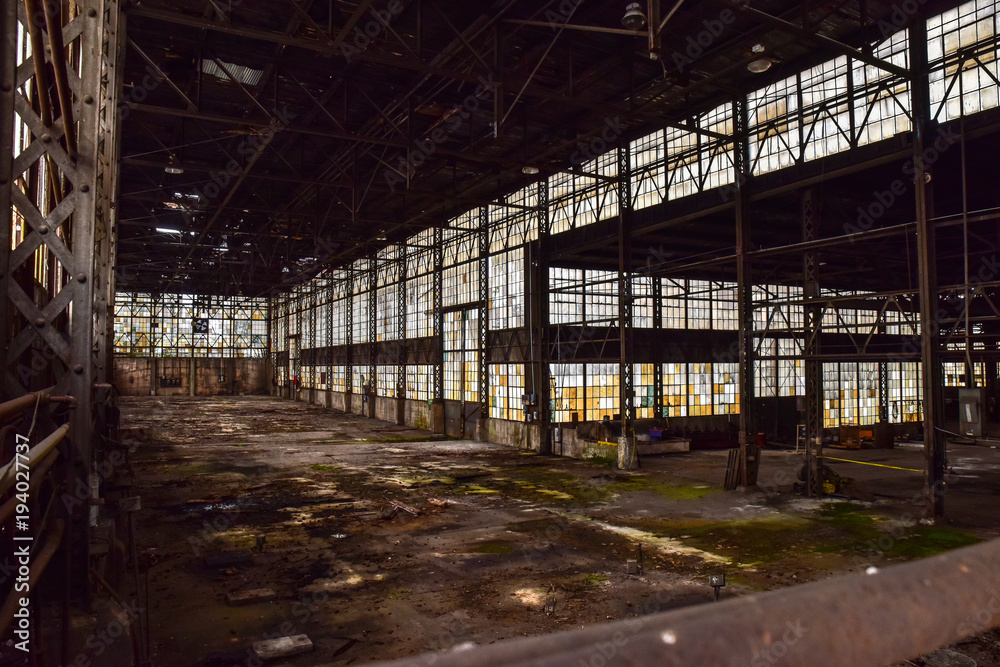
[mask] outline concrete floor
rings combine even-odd
[[[252,641],[305,632],[315,644],[314,652],[267,664],[308,666],[357,664],[519,636],[539,634],[711,601],[708,573],[725,572],[730,583],[723,596],[741,595],[915,558],[996,536],[1000,525],[994,510],[1000,487],[1000,452],[988,447],[952,447],[955,472],[947,495],[951,524],[920,525],[922,474],[889,468],[830,461],[839,474],[855,479],[846,492],[857,501],[803,499],[789,493],[802,459],[789,452],[765,450],[759,481],[763,491],[722,492],[726,452],[702,452],[646,458],[636,473],[620,473],[601,465],[468,441],[436,440],[428,433],[300,403],[261,397],[179,398],[122,398],[123,439],[134,446],[132,458],[143,509],[139,519],[139,549],[154,563],[149,571],[152,664],[224,667],[249,664]],[[923,467],[918,446],[901,444],[894,450],[826,451],[829,456],[904,468]],[[997,635],[989,633],[957,648],[985,665],[1000,663]],[[227,592],[272,587],[276,600],[237,608],[226,605]],[[266,536],[265,550],[243,563],[209,567],[205,557],[252,550],[258,535]],[[626,559],[642,560],[642,574],[627,575]],[[420,512],[389,511],[394,500]]]

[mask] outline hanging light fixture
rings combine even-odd
[[[629,30],[641,30],[645,28],[647,24],[647,18],[641,7],[640,3],[636,2],[632,2],[626,8],[626,12],[621,21],[623,26]]]
[[[757,74],[765,72],[772,66],[773,62],[770,58],[765,55],[765,48],[763,44],[755,44],[750,51],[757,56],[755,59],[748,63],[747,68],[750,72]]]
[[[184,170],[179,161],[172,152],[169,156],[164,169],[165,173],[175,175],[183,174]]]

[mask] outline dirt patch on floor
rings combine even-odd
[[[121,403],[143,505],[138,546],[150,561],[150,616],[154,663],[228,667],[247,664],[253,640],[306,632],[317,648],[287,663],[304,666],[359,663],[408,656],[470,642],[485,644],[511,637],[539,634],[712,601],[707,574],[726,571],[730,583],[723,596],[739,595],[925,555],[976,541],[976,533],[908,523],[872,504],[777,501],[764,493],[723,493],[712,481],[718,457],[692,455],[673,459],[676,465],[647,467],[638,473],[618,473],[598,464],[536,455],[484,443],[435,441],[426,430],[387,428],[385,423],[304,404],[259,397],[226,398],[128,398]],[[244,607],[227,607],[226,593],[264,587],[275,590],[275,600]],[[640,572],[627,574],[627,560],[637,560]]]

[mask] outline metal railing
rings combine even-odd
[[[569,631],[381,663],[385,667],[477,667],[495,665],[526,667],[699,666],[765,667],[773,665],[811,667],[882,667],[907,660],[1000,626],[1000,540],[993,541],[881,570],[869,568],[868,573],[844,576],[775,591]]]
[[[59,455],[56,447],[69,432],[69,424],[63,424],[24,453],[15,453],[9,462],[0,467],[0,498],[15,488],[17,492],[0,505],[0,525],[6,531],[12,531],[15,511],[23,513],[27,510],[18,508],[27,506],[32,517],[39,517],[39,524],[30,526],[32,535],[39,542],[31,541],[30,556],[22,559],[19,555],[15,564],[19,577],[32,591],[62,544],[66,533],[66,521],[61,518],[51,519],[49,509],[36,506],[34,502],[43,483],[48,481],[54,484],[50,475]],[[68,396],[50,396],[52,387],[38,392],[31,393],[0,404],[0,423],[9,421],[34,407],[35,413],[30,421],[33,428],[40,406],[55,403],[75,404],[75,400]],[[12,587],[0,607],[0,636],[5,636],[15,617],[24,590]],[[0,448],[4,445],[13,429],[10,424],[0,429]],[[28,473],[27,480],[19,473]]]

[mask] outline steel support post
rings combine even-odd
[[[372,255],[369,259],[368,274],[368,308],[367,317],[368,339],[368,383],[364,390],[368,401],[366,416],[375,417],[375,398],[377,394],[377,322],[378,266],[377,255]]]
[[[618,468],[629,469],[637,467],[638,463],[633,425],[635,416],[634,405],[634,371],[632,361],[632,314],[633,310],[631,268],[632,234],[632,210],[629,149],[627,145],[618,149],[619,251],[618,280],[619,298],[618,316],[620,353],[619,364],[619,395],[621,430],[618,451]]]
[[[406,291],[407,269],[407,244],[400,244],[399,265],[400,267],[397,286],[396,320],[396,334],[398,346],[396,360],[397,365],[396,392],[397,399],[404,399],[406,395],[406,369],[407,357],[406,334]]]
[[[479,414],[478,422],[480,426],[477,439],[484,442],[487,438],[486,420],[489,416],[489,357],[488,338],[489,316],[489,277],[488,273],[489,247],[489,224],[488,207],[484,206],[479,208],[479,221],[477,233],[479,257],[478,268],[478,297],[480,305],[478,338],[479,366],[478,370],[479,378],[479,390],[478,394]]]
[[[746,487],[749,481],[748,469],[749,443],[753,429],[753,348],[752,343],[753,321],[753,289],[749,253],[751,249],[748,207],[749,201],[747,183],[749,176],[749,153],[747,137],[747,111],[744,99],[740,98],[734,101],[735,157],[735,176],[736,182],[735,211],[736,250],[739,356],[739,387],[740,401],[739,424],[739,477],[741,486]]]
[[[354,264],[352,262],[346,269],[347,280],[345,306],[345,344],[346,348],[345,373],[345,402],[346,412],[351,412],[353,408],[353,363],[354,359],[353,348],[353,323],[354,278],[355,274]]]
[[[433,366],[433,399],[435,403],[443,403],[443,385],[444,365],[443,342],[442,283],[443,263],[443,233],[441,227],[435,227],[434,232],[433,250],[434,254],[433,285],[433,335],[438,357]]]
[[[653,388],[654,392],[653,397],[654,415],[656,419],[664,418],[663,385],[663,366],[662,359],[653,364]],[[653,324],[654,331],[662,331],[662,279],[658,277],[651,277]]]
[[[913,148],[914,183],[917,233],[917,259],[920,311],[922,374],[922,400],[924,439],[926,515],[929,520],[944,516],[944,472],[946,457],[945,441],[939,430],[943,406],[941,368],[939,350],[938,296],[935,229],[931,219],[934,215],[932,171],[931,165],[923,159],[924,149],[933,143],[934,124],[932,120],[928,82],[926,22],[920,16],[911,25],[909,35],[914,136]]]
[[[54,393],[72,395],[78,407],[70,415],[70,437],[62,446],[70,486],[89,488],[97,442],[108,429],[103,398],[95,395],[94,383],[107,380],[110,355],[108,307],[113,288],[111,265],[113,258],[114,218],[112,199],[115,194],[117,167],[117,104],[120,6],[117,0],[82,0],[79,12],[62,25],[59,13],[47,12],[48,33],[61,37],[66,48],[53,50],[57,87],[36,85],[37,69],[26,61],[19,73],[16,68],[17,9],[22,4],[12,0],[3,4],[4,44],[0,52],[0,128],[10,140],[15,136],[16,110],[28,132],[27,146],[13,145],[0,161],[0,187],[4,214],[0,261],[0,335],[3,339],[3,364],[0,370],[0,400],[22,395],[39,382],[55,382]],[[89,588],[84,584],[89,561],[90,503],[85,501],[67,511],[72,569],[68,576],[79,584],[72,592],[89,603]],[[17,185],[14,172],[38,174],[43,160],[49,164],[53,178],[60,186],[46,208]],[[32,102],[21,94],[28,89],[80,101],[72,110],[51,100],[50,108],[61,108],[60,117],[47,123],[35,113]],[[49,283],[39,285],[32,263],[39,248],[48,254],[51,268],[61,268],[62,283],[53,282],[56,271],[49,271]],[[16,211],[24,226],[17,238],[11,238],[13,215]],[[24,20],[40,20],[25,9]],[[74,53],[72,64],[64,60]]]
[[[804,408],[806,451],[805,477],[806,493],[812,496],[822,491],[817,475],[817,463],[822,453],[822,407],[823,403],[822,364],[816,357],[820,352],[820,342],[823,307],[813,301],[804,308],[804,339],[803,352],[806,356],[804,362],[805,385]],[[819,205],[813,189],[802,191],[801,202],[802,236],[805,243],[818,238],[819,214]],[[819,299],[818,261],[814,252],[808,251],[803,254],[803,295],[808,300]]]
[[[537,191],[538,241],[528,246],[525,255],[527,284],[526,307],[529,318],[530,337],[529,358],[525,360],[531,369],[531,388],[527,391],[536,395],[537,404],[540,454],[554,454],[551,413],[551,392],[549,376],[549,268],[546,254],[549,236],[548,199],[548,186],[545,180],[536,183]]]

